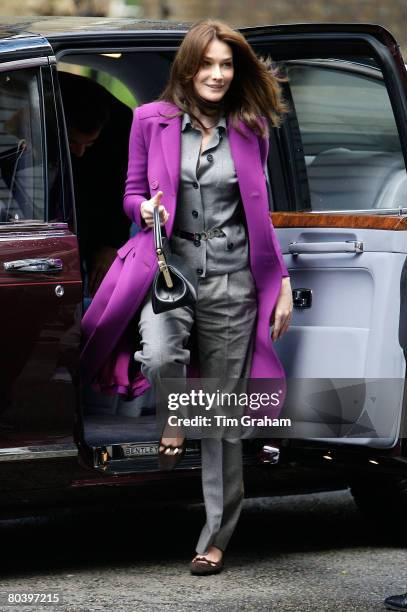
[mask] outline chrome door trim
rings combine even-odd
[[[39,446],[25,447],[3,448],[0,449],[0,462],[17,461],[23,461],[41,459],[46,459],[78,456],[78,450],[76,445],[72,443],[73,444],[55,444]]]
[[[63,261],[59,258],[28,258],[30,259],[7,261],[3,262],[3,267],[6,272],[19,273],[38,273],[59,272],[63,270]]]
[[[347,240],[342,242],[299,242],[293,242],[289,243],[288,248],[289,253],[293,255],[306,254],[340,253],[356,253],[358,254],[363,253],[364,248],[363,241],[351,240]]]
[[[332,214],[366,214],[381,215],[402,216],[407,214],[407,208],[403,207],[397,208],[385,208],[379,209],[375,208],[371,209],[348,209],[334,210],[336,209],[328,210],[319,210],[315,209],[311,210],[305,210],[287,211],[294,213],[302,213],[323,214],[327,215]],[[281,211],[274,211],[277,212],[283,212]]]
[[[16,60],[7,61],[0,63],[0,72],[5,72],[11,70],[27,68],[34,67],[49,66],[48,57],[39,57],[37,58],[31,58]]]
[[[176,52],[178,48],[178,45],[174,44],[173,45],[163,46],[130,46],[126,45],[115,47],[108,47],[110,46],[93,48],[85,47],[77,47],[73,46],[59,51],[54,56],[50,56],[50,63],[58,62],[62,61],[63,56],[66,55],[88,54],[97,55],[109,53],[119,53],[142,52],[172,51]],[[182,41],[182,35],[180,39]]]

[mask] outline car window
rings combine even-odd
[[[44,220],[45,211],[43,150],[41,132],[40,94],[39,85],[39,69],[22,69],[13,71],[0,73],[0,222],[6,222],[24,220]]]
[[[58,70],[64,72],[68,72],[86,77],[96,81],[108,90],[112,95],[132,109],[134,109],[138,104],[133,92],[129,89],[121,79],[114,76],[110,73],[100,69],[92,68],[88,66],[74,63],[75,62],[61,62],[58,63]],[[86,56],[83,61],[93,62],[95,56]],[[96,58],[100,60],[100,56]]]
[[[405,207],[407,192],[407,178],[397,129],[389,97],[380,70],[352,62],[329,60],[287,62],[290,88],[303,147],[312,210],[363,210]]]

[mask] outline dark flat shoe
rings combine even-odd
[[[394,610],[407,610],[407,593],[404,594],[391,596],[385,599],[384,604],[385,605],[387,609]]]
[[[180,462],[184,455],[186,450],[186,440],[185,438],[180,446],[166,445],[161,442],[159,443],[158,458],[158,463],[160,470],[165,471],[169,471],[175,468],[178,463]],[[171,450],[171,453],[166,453],[167,448]],[[160,446],[164,447],[160,450]]]
[[[211,561],[204,556],[198,556],[191,562],[190,567],[191,573],[195,575],[207,575],[216,574],[220,573],[223,569],[223,558],[217,562]]]

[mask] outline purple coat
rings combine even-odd
[[[83,344],[81,359],[81,373],[83,382],[92,382],[107,392],[125,394],[130,397],[139,395],[148,387],[148,383],[134,367],[133,355],[137,338],[137,322],[135,316],[153,280],[157,268],[152,229],[144,228],[119,249],[116,258],[101,284],[82,320]],[[250,264],[257,291],[258,312],[251,372],[251,378],[284,378],[283,368],[275,353],[270,335],[270,319],[280,290],[282,276],[288,276],[274,229],[270,223],[267,189],[263,170],[268,152],[268,140],[257,136],[244,123],[240,123],[241,134],[228,123],[227,130],[232,155],[237,175],[246,218],[250,248]],[[136,108],[130,135],[128,172],[124,201],[125,213],[141,227],[140,204],[159,191],[163,191],[162,203],[171,214],[166,225],[167,236],[171,236],[175,214],[180,173],[181,133],[181,117],[164,117],[179,112],[178,107],[165,102],[153,102]],[[108,176],[101,179],[109,180]]]

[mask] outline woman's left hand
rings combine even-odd
[[[281,337],[287,330],[290,325],[293,307],[292,294],[290,278],[285,276],[282,280],[282,284],[275,308],[271,320],[271,324],[274,325],[272,335],[272,340],[274,341]]]

